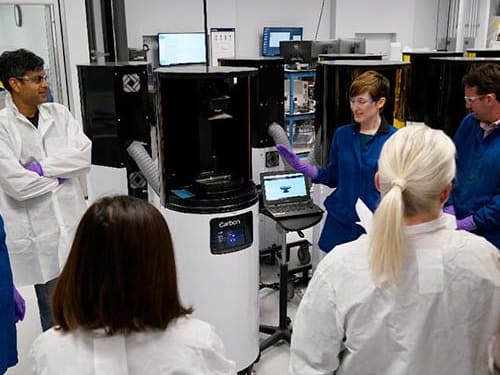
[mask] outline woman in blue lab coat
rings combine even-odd
[[[0,215],[0,374],[5,373],[8,368],[13,366],[18,362],[17,353],[17,341],[15,324],[18,320],[22,320],[24,316],[24,301],[15,289],[13,285],[12,276],[5,239],[6,235],[4,229],[4,222]]]
[[[331,143],[327,168],[321,168],[307,163],[299,159],[293,152],[283,145],[277,145],[277,149],[280,154],[291,167],[311,178],[313,183],[320,183],[336,189],[326,199],[324,204],[327,211],[327,215],[318,244],[321,250],[329,253],[335,246],[355,240],[364,232],[363,228],[356,224],[359,219],[355,209],[356,200],[361,199],[370,210],[375,211],[380,196],[374,184],[374,176],[377,169],[377,163],[383,145],[397,129],[388,123],[381,114],[389,91],[389,80],[383,75],[374,71],[366,71],[355,79],[352,83],[349,90],[351,110],[354,118],[354,123],[341,126],[336,129]]]

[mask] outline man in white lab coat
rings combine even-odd
[[[74,231],[86,207],[84,195],[78,178],[89,171],[91,160],[91,143],[66,107],[55,103],[47,103],[48,85],[43,59],[24,49],[4,52],[0,57],[0,79],[8,92],[5,99],[5,107],[0,112],[0,211],[4,218],[7,236],[7,243],[16,286],[34,285],[40,311],[41,324],[44,331],[53,326],[50,308],[50,294],[68,254]]]

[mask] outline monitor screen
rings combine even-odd
[[[182,64],[189,64],[206,63],[205,46],[205,34],[202,32],[188,32],[184,33],[158,33],[158,43],[159,65],[162,66],[166,66]]]
[[[302,40],[303,31],[303,27],[264,27],[263,33],[262,46],[262,56],[280,56],[280,41],[289,40]]]
[[[354,53],[359,54],[365,53],[366,49],[366,42],[364,38],[339,38],[338,43],[339,53],[342,54]]]
[[[323,54],[328,52],[328,48],[336,42],[332,40],[324,41],[317,41],[304,40],[300,41],[280,41],[280,56],[284,58],[286,64],[300,63],[313,64],[317,62],[319,54]]]
[[[304,175],[302,173],[294,172],[279,172],[275,174],[271,173],[263,175],[261,184],[263,191],[265,202],[271,204],[288,201],[301,200],[307,199],[309,197],[306,183]]]
[[[301,63],[308,63],[308,64],[312,62],[312,41],[285,41],[280,41],[280,56],[284,58],[286,64]]]

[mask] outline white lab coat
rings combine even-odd
[[[55,103],[39,104],[39,119],[38,128],[34,127],[24,116],[19,113],[9,93],[5,98],[6,107],[0,110],[0,211],[4,218],[10,259],[15,283],[20,286],[46,282],[58,276],[67,256],[75,229],[86,207],[86,203],[78,177],[83,175],[89,171],[91,160],[91,142],[84,134],[81,127],[65,107]],[[40,176],[22,167],[34,161],[40,162],[45,176]],[[56,177],[67,179],[60,186]]]
[[[376,288],[371,280],[368,259],[368,236],[364,235],[355,241],[338,247],[323,259],[315,273],[299,306],[293,327],[290,362],[290,374],[305,375],[328,374],[369,375],[462,375],[487,374],[487,344],[500,322],[500,271],[497,249],[484,239],[468,232],[454,230],[454,219],[442,214],[438,219],[430,222],[406,227],[407,239],[407,258],[397,287]]]
[[[118,334],[111,336],[105,335],[102,330],[88,331],[79,330],[65,333],[51,329],[41,334],[32,345],[30,353],[33,374],[38,375],[184,375],[236,375],[235,363],[225,358],[223,344],[210,324],[190,317],[181,317],[170,323],[166,330],[157,330],[125,335]]]

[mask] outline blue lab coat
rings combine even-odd
[[[472,215],[477,227],[474,233],[484,237],[500,249],[500,129],[496,129],[483,140],[484,131],[480,128],[479,121],[470,113],[462,121],[454,139],[457,150],[457,172],[453,187],[451,203],[455,206],[456,219],[460,219]]]
[[[362,149],[360,143],[360,125],[356,123],[342,126],[336,129],[331,144],[327,168],[320,168],[317,178],[312,180],[313,183],[320,183],[336,189],[327,197],[324,203],[327,211],[327,215],[319,241],[319,247],[327,253],[337,245],[355,240],[365,231],[356,223],[359,219],[355,209],[355,203],[359,197],[364,202],[368,208],[374,211],[381,197],[374,184],[374,176],[377,169],[378,160],[383,144],[397,129],[383,119],[379,129]]]
[[[13,285],[12,276],[5,239],[6,239],[3,220],[0,216],[0,374],[4,373],[8,367],[14,366],[17,362],[17,349],[15,319],[15,310],[13,296]]]

